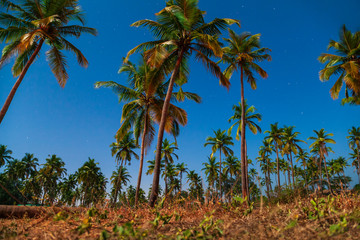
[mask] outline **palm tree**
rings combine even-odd
[[[61,50],[67,50],[72,52],[76,55],[78,63],[84,67],[88,67],[88,62],[80,50],[66,39],[67,36],[71,36],[80,37],[82,33],[89,33],[96,36],[97,30],[83,26],[85,22],[84,14],[78,5],[78,0],[21,0],[19,6],[10,0],[1,0],[0,5],[1,8],[8,11],[2,13],[2,18],[0,22],[0,42],[8,43],[3,50],[0,62],[0,68],[15,55],[17,57],[12,68],[13,75],[19,77],[9,94],[0,112],[0,125],[4,117],[17,90],[27,71],[38,55],[44,43],[50,46],[50,50],[46,51],[47,60],[52,71],[61,87],[64,87],[69,77],[66,69],[67,67],[66,57]],[[83,25],[69,25],[74,20],[78,21]],[[5,27],[1,29],[1,24]]]
[[[329,163],[329,172],[332,176],[333,175],[337,174],[337,180],[339,180],[335,182],[340,182],[342,188],[342,184],[345,184],[345,188],[347,188],[347,182],[348,184],[345,174],[344,169],[349,166],[347,163],[347,159],[346,159],[343,157],[339,157],[335,159],[332,159]],[[341,172],[343,176],[341,178],[340,174]]]
[[[135,204],[137,204],[141,182],[144,157],[153,140],[155,132],[154,123],[160,123],[161,111],[164,101],[166,87],[167,83],[163,83],[166,73],[166,69],[158,68],[152,68],[147,64],[144,55],[138,67],[130,62],[125,63],[120,69],[118,73],[128,73],[128,79],[129,87],[117,83],[112,81],[94,83],[96,88],[103,87],[110,87],[119,97],[119,101],[129,101],[123,107],[121,123],[123,123],[117,132],[116,138],[120,139],[133,127],[135,139],[137,145],[141,135],[141,148],[139,172],[135,198]],[[169,111],[165,131],[172,134],[176,137],[179,124],[186,125],[187,121],[187,116],[186,111],[170,103]],[[193,100],[198,103],[202,100],[197,94],[181,91],[183,97]],[[181,96],[177,94],[174,96]],[[179,100],[184,100],[179,98]]]
[[[189,190],[190,193],[188,194],[193,198],[202,198],[203,190],[201,182],[201,176],[200,178],[199,174],[195,173],[195,170],[190,170],[187,176],[188,180],[187,182],[191,182],[189,184],[190,189]]]
[[[327,165],[325,157],[326,156],[328,155],[328,150],[329,150],[325,144],[330,143],[334,144],[336,143],[333,139],[329,138],[333,136],[333,134],[332,133],[326,134],[326,132],[323,128],[318,131],[314,130],[313,130],[316,135],[315,137],[309,137],[308,140],[314,140],[314,141],[310,146],[310,148],[317,149],[320,159],[319,158],[320,166],[320,171],[321,169],[321,162],[324,161],[325,170],[326,172],[329,189],[331,190],[331,188],[328,170],[327,169]],[[322,186],[322,182],[320,182],[320,186]]]
[[[89,206],[90,204],[94,204],[100,202],[105,198],[106,190],[106,185],[107,181],[104,175],[101,170],[97,165],[99,164],[95,162],[95,159],[88,158],[88,160],[80,167],[76,173],[78,182],[80,185],[80,190],[81,194],[80,199],[80,203],[85,206]]]
[[[145,55],[149,63],[156,67],[158,67],[164,64],[174,66],[170,79],[167,92],[162,110],[161,119],[158,134],[157,147],[155,159],[155,172],[152,187],[152,191],[150,199],[150,206],[154,206],[157,197],[159,184],[161,155],[161,149],[164,131],[172,92],[175,81],[181,78],[179,74],[181,67],[184,67],[185,61],[194,52],[197,59],[202,61],[208,69],[220,79],[220,84],[228,88],[230,85],[229,81],[224,77],[218,65],[209,58],[213,56],[222,57],[222,51],[219,43],[217,37],[221,30],[234,23],[239,24],[239,21],[230,19],[216,19],[209,23],[205,23],[203,15],[205,13],[199,9],[197,0],[180,0],[176,1],[170,0],[166,3],[166,7],[157,14],[157,21],[147,20],[141,20],[132,24],[132,26],[143,26],[148,28],[155,35],[156,41],[146,42],[141,44],[129,51],[128,56],[145,48],[148,48]]]
[[[358,164],[356,168],[358,169],[359,181],[359,185],[360,183],[360,127],[357,127],[357,128],[353,126],[348,132],[349,136],[347,136],[348,141],[350,149],[352,149],[356,154],[357,164]]]
[[[139,156],[132,150],[137,148],[135,141],[132,137],[132,132],[128,132],[120,141],[115,142],[110,145],[111,149],[111,152],[112,156],[115,156],[115,159],[118,165],[120,161],[120,166],[126,165],[127,161],[130,165],[133,155],[136,159],[139,159]]]
[[[161,156],[164,161],[164,165],[165,169],[164,173],[165,187],[165,196],[167,195],[168,191],[168,187],[167,176],[166,172],[168,168],[168,165],[173,163],[174,161],[173,157],[177,157],[175,158],[178,159],[178,155],[173,152],[176,150],[178,150],[175,143],[170,143],[168,139],[165,138],[163,142],[162,151],[162,152]]]
[[[155,160],[151,160],[147,161],[148,165],[148,172],[147,170],[146,175],[152,175],[154,171],[155,167]],[[162,160],[161,165],[161,169],[162,171],[165,165],[164,164],[164,160]]]
[[[261,48],[260,43],[260,34],[251,35],[250,33],[244,33],[237,35],[233,30],[229,29],[230,38],[223,38],[230,45],[223,49],[224,53],[222,60],[225,63],[229,65],[224,72],[226,78],[230,79],[234,71],[240,71],[241,95],[241,106],[245,106],[244,85],[244,76],[250,85],[251,85],[252,89],[256,89],[256,80],[254,76],[254,72],[258,74],[263,78],[267,78],[268,74],[256,63],[266,60],[270,61],[272,57],[267,53],[271,50],[267,48]],[[241,134],[241,151],[242,173],[242,182],[245,183],[247,174],[246,171],[246,160],[245,125],[242,125],[240,130]],[[242,192],[244,197],[248,196],[248,189],[246,185],[242,183]],[[242,108],[242,114],[241,114],[244,123],[246,114],[245,115],[246,108]]]
[[[34,154],[32,154],[26,153],[24,157],[23,157],[21,161],[24,167],[24,169],[25,179],[29,179],[30,176],[33,176],[36,171],[36,167],[40,164],[38,164],[38,159],[34,157]]]
[[[213,154],[219,150],[219,184],[220,196],[222,196],[222,186],[221,177],[222,169],[221,171],[222,163],[222,157],[221,159],[222,153],[222,151],[227,158],[229,155],[233,155],[233,150],[228,147],[229,145],[231,146],[235,145],[234,144],[232,140],[232,137],[226,134],[226,130],[222,131],[219,128],[218,130],[214,132],[215,137],[207,137],[204,146],[205,147],[208,145],[212,146],[212,152],[210,156],[211,157],[213,157]]]
[[[59,180],[65,176],[66,174],[65,164],[62,159],[54,154],[46,158],[46,163],[42,165],[44,166],[39,170],[39,173],[38,178],[43,190],[43,196],[42,203],[44,203],[47,196],[47,198],[48,202],[52,205],[59,191],[58,184],[59,184]]]
[[[296,162],[302,161],[301,162],[301,166],[303,167],[303,171],[304,177],[303,175],[304,181],[305,186],[307,184],[307,180],[306,167],[308,164],[308,162],[310,158],[309,153],[305,151],[301,151],[294,157],[296,158]]]
[[[330,94],[333,99],[337,99],[342,86],[344,82],[346,87],[345,93],[346,99],[351,101],[344,101],[357,104],[360,104],[360,76],[359,72],[360,68],[359,66],[360,62],[359,58],[360,56],[360,32],[352,33],[343,25],[339,35],[340,41],[331,40],[328,46],[328,50],[333,48],[337,54],[331,54],[325,53],[321,54],[318,60],[322,63],[326,63],[325,68],[320,71],[320,81],[328,81],[332,75],[338,75],[339,77],[331,89]],[[348,91],[350,90],[353,94],[352,99],[348,99],[349,97]]]
[[[359,182],[360,185],[360,170],[359,155],[359,151],[358,149],[354,149],[352,154],[351,152],[350,155],[350,159],[352,159],[353,160],[352,165],[353,167],[354,165],[357,171]]]
[[[295,127],[293,126],[286,127],[286,125],[283,130],[284,130],[284,134],[283,139],[284,143],[282,151],[289,156],[290,163],[291,167],[292,175],[292,181],[295,188],[295,186],[294,167],[292,157],[292,153],[296,154],[295,155],[299,152],[302,152],[302,148],[297,144],[301,142],[304,143],[306,143],[305,142],[297,138],[300,133],[298,132],[293,132],[293,131]]]
[[[244,112],[245,116],[243,120],[242,116],[243,113],[242,109],[242,105],[240,102],[238,106],[234,105],[232,109],[236,112],[235,113],[228,121],[230,122],[234,120],[236,122],[229,128],[228,133],[230,135],[232,130],[234,126],[238,125],[237,131],[236,134],[236,140],[239,140],[240,138],[241,131],[242,127],[242,123],[244,120],[245,126],[245,128],[248,127],[253,134],[257,134],[257,132],[261,132],[261,128],[253,121],[256,120],[260,122],[262,120],[262,116],[258,113],[254,114],[256,110],[254,106],[248,106],[246,100],[244,100],[244,108],[245,106]],[[248,193],[249,188],[248,177],[248,166],[247,161],[246,159],[245,164],[245,177],[246,181],[241,185],[245,185],[246,189],[246,193]],[[246,140],[244,140],[245,142],[245,156],[247,156],[247,147]]]
[[[216,163],[216,157],[213,156],[209,157],[208,158],[208,162],[203,163],[204,167],[201,171],[205,171],[205,175],[207,176],[207,180],[211,187],[214,192],[215,186],[215,182],[219,177],[218,178],[218,173],[219,163]]]
[[[176,169],[178,173],[179,175],[180,173],[180,194],[182,191],[182,179],[183,173],[187,173],[188,172],[188,168],[185,166],[188,166],[184,163],[179,163],[176,165]]]
[[[0,145],[0,167],[2,167],[7,162],[11,160],[12,159],[14,159],[11,156],[12,152],[9,148],[8,150],[6,145]]]
[[[130,180],[130,176],[129,173],[125,167],[120,167],[122,166],[118,167],[117,171],[113,171],[112,175],[110,179],[112,186],[113,184],[113,190],[112,188],[111,195],[113,204],[116,204],[117,200],[118,197],[121,192],[122,187],[127,185],[128,184]]]
[[[270,135],[264,138],[269,140],[274,146],[276,151],[276,155],[277,173],[278,187],[278,191],[280,194],[281,187],[280,182],[279,163],[279,148],[281,148],[283,143],[282,142],[283,136],[284,134],[282,128],[280,128],[278,127],[278,123],[274,123],[276,124],[271,124],[270,127],[271,128],[269,131],[265,131],[265,133],[267,133]]]

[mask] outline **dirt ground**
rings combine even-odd
[[[176,203],[165,205],[161,208],[151,209],[145,205],[136,209],[128,207],[123,207],[118,209],[102,208],[85,209],[81,212],[73,212],[66,210],[56,213],[50,209],[40,216],[33,218],[24,217],[16,219],[12,218],[0,219],[0,239],[148,239],[360,239],[360,195],[349,194],[344,195],[295,199],[289,204],[262,204],[256,203],[254,206],[238,202],[231,204],[202,204],[195,202]]]

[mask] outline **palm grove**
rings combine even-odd
[[[244,82],[248,82],[252,89],[256,89],[258,78],[267,78],[268,74],[260,65],[262,61],[271,61],[270,49],[261,47],[260,34],[240,33],[228,28],[229,38],[221,38],[222,32],[232,25],[240,27],[239,20],[218,17],[207,23],[204,19],[204,12],[199,9],[197,0],[168,0],[164,9],[156,14],[156,20],[139,20],[131,25],[137,27],[145,27],[153,34],[154,40],[138,45],[129,51],[119,70],[119,74],[126,74],[128,80],[126,84],[109,81],[95,83],[95,88],[108,87],[114,91],[123,105],[120,128],[115,135],[115,142],[109,146],[118,166],[111,176],[110,204],[115,205],[125,203],[136,204],[147,201],[153,207],[162,192],[159,185],[161,176],[165,183],[164,196],[169,198],[186,197],[207,201],[211,200],[231,201],[232,197],[240,194],[245,198],[256,199],[261,193],[260,187],[265,186],[265,192],[269,199],[281,196],[282,191],[348,188],[351,178],[344,175],[344,168],[349,165],[347,156],[331,159],[327,158],[333,143],[332,134],[322,129],[314,131],[314,135],[308,138],[311,144],[309,150],[302,147],[303,142],[293,126],[280,126],[276,122],[269,127],[255,162],[247,157],[246,128],[254,134],[263,131],[259,125],[262,117],[245,99]],[[85,26],[85,18],[76,0],[24,0],[17,4],[8,0],[0,0],[0,4],[3,9],[0,16],[0,41],[5,44],[0,61],[0,67],[15,57],[12,73],[18,78],[0,113],[0,124],[10,104],[28,69],[40,55],[42,49],[47,45],[46,57],[50,67],[62,88],[68,79],[66,58],[62,51],[66,50],[74,53],[80,66],[87,67],[88,62],[82,52],[65,38],[72,36],[79,37],[85,32],[96,36],[97,30]],[[67,175],[64,162],[56,155],[49,156],[41,166],[37,158],[27,153],[22,160],[12,159],[12,152],[5,145],[1,145],[0,165],[6,170],[0,175],[1,201],[11,203],[15,201],[19,203],[83,205],[87,206],[105,201],[107,180],[94,160],[90,158],[73,174]],[[180,133],[180,127],[187,124],[187,111],[180,107],[181,102],[190,100],[200,103],[202,98],[195,93],[184,91],[184,85],[188,82],[191,55],[200,61],[210,73],[217,77],[221,86],[230,89],[230,79],[238,73],[241,87],[240,103],[233,106],[234,114],[228,121],[233,125],[228,129],[218,129],[204,141],[204,146],[211,146],[211,153],[203,169],[209,186],[204,187],[201,175],[187,168],[185,163],[174,163],[178,160],[176,139]],[[330,53],[321,54],[319,61],[326,64],[320,75],[320,80],[327,81],[333,75],[339,76],[330,92],[333,98],[338,98],[341,87],[345,86],[344,104],[359,104],[360,82],[359,68],[360,44],[360,32],[352,33],[344,26],[341,30],[339,42],[331,40],[327,48],[336,50],[337,55]],[[348,141],[351,151],[350,158],[360,178],[360,127],[353,127],[349,130]],[[153,174],[153,181],[147,200],[141,185],[145,157],[156,135],[157,137],[155,159],[147,161],[148,167],[146,174]],[[139,159],[140,163],[136,189],[132,186],[124,190],[130,179],[126,166],[134,159]],[[231,133],[236,126],[236,139],[241,141],[240,160],[235,156],[232,147],[234,143]],[[139,57],[138,64],[132,63],[129,59],[134,53]],[[260,164],[263,177],[253,168],[256,162]],[[183,188],[184,172],[189,186],[187,191]],[[164,137],[164,130],[174,138],[174,142]],[[272,187],[272,176],[276,179],[276,187]],[[221,70],[219,64],[225,65],[225,70]],[[72,25],[76,21],[81,25]]]

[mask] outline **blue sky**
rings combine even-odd
[[[126,76],[117,74],[122,59],[130,49],[138,44],[152,39],[151,34],[145,29],[130,27],[131,23],[141,19],[155,19],[154,13],[160,11],[165,5],[165,0],[154,0],[122,1],[108,0],[105,5],[95,1],[79,1],[87,16],[87,25],[98,29],[99,33],[97,37],[83,35],[80,39],[71,39],[83,52],[91,64],[86,70],[78,66],[73,56],[69,55],[68,61],[70,78],[65,88],[60,88],[51,72],[45,59],[45,47],[41,53],[41,57],[32,65],[17,92],[6,116],[0,126],[0,144],[5,144],[13,151],[16,158],[22,158],[26,152],[33,153],[43,162],[49,154],[56,154],[64,160],[69,173],[76,171],[89,157],[96,159],[105,175],[109,178],[116,165],[111,155],[109,146],[114,140],[113,136],[120,125],[120,120],[122,104],[118,103],[116,95],[109,89],[94,89],[94,82],[112,80],[125,84]],[[335,153],[328,157],[346,156],[350,152],[346,138],[348,129],[354,126],[359,126],[359,107],[341,105],[339,100],[335,101],[330,98],[329,91],[335,80],[324,83],[319,81],[318,73],[323,66],[317,60],[318,55],[325,52],[330,39],[337,40],[340,28],[344,23],[351,31],[359,31],[358,11],[360,4],[359,0],[320,0],[316,1],[302,0],[293,1],[281,0],[276,1],[262,0],[256,1],[234,0],[200,0],[199,7],[206,12],[206,21],[210,21],[216,17],[240,19],[242,28],[232,27],[237,32],[261,33],[262,46],[272,49],[272,61],[260,65],[270,74],[267,80],[258,79],[258,89],[254,91],[249,86],[245,86],[245,96],[249,104],[254,105],[264,120],[259,124],[264,131],[269,129],[271,123],[279,122],[280,126],[286,125],[296,126],[296,130],[301,132],[300,138],[304,140],[313,135],[313,130],[323,128],[333,134],[337,144],[332,146]],[[228,129],[230,125],[227,121],[232,114],[232,106],[240,101],[239,74],[232,75],[230,92],[219,86],[218,81],[199,63],[191,61],[189,82],[184,88],[199,94],[203,100],[201,104],[186,102],[179,105],[188,112],[188,125],[181,129],[181,134],[178,140],[179,150],[179,162],[185,162],[189,168],[199,172],[211,151],[210,147],[204,148],[205,139],[217,129]],[[11,74],[11,63],[0,70],[0,103],[3,104],[15,81]],[[264,134],[253,135],[248,132],[247,137],[249,158],[255,159]],[[129,169],[132,176],[131,184],[135,185],[138,171],[138,161],[134,160]],[[152,176],[144,176],[142,187],[147,190],[152,181]],[[233,148],[236,156],[240,156],[240,143],[236,141]],[[353,168],[348,168],[346,172],[353,177],[354,183],[358,180]],[[145,160],[153,159],[154,143]],[[137,57],[133,56],[130,61],[137,62]]]

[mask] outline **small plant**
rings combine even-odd
[[[318,199],[318,198],[311,199],[310,202],[311,203],[310,207],[304,207],[303,210],[308,217],[309,219],[313,220],[322,218],[327,216],[332,213],[336,213],[336,211],[334,205],[334,198],[329,196],[327,200],[323,198]]]
[[[156,212],[156,216],[154,220],[149,222],[156,228],[159,226],[160,222],[162,222],[162,226],[163,226],[169,223],[172,218],[175,215],[173,214],[169,215],[165,214],[166,215],[161,215],[160,212]]]
[[[61,211],[57,213],[53,218],[54,222],[55,221],[67,220],[69,216],[68,213],[64,212],[65,211]]]
[[[331,236],[339,234],[344,233],[346,230],[348,223],[346,219],[346,215],[340,218],[340,222],[336,224],[332,224],[329,229],[329,235]]]
[[[243,198],[240,196],[234,196],[234,200],[233,205],[238,207],[235,208],[235,212],[240,212],[244,215],[246,216],[252,212],[253,210],[253,206],[254,202],[249,202],[247,198],[248,197]],[[239,205],[241,206],[238,206]]]
[[[179,230],[176,235],[176,239],[180,240],[185,239],[216,239],[220,238],[223,234],[223,232],[220,228],[219,225],[223,222],[220,220],[218,220],[214,222],[212,212],[209,216],[205,216],[204,220],[200,223],[198,227],[184,230],[179,229]]]

